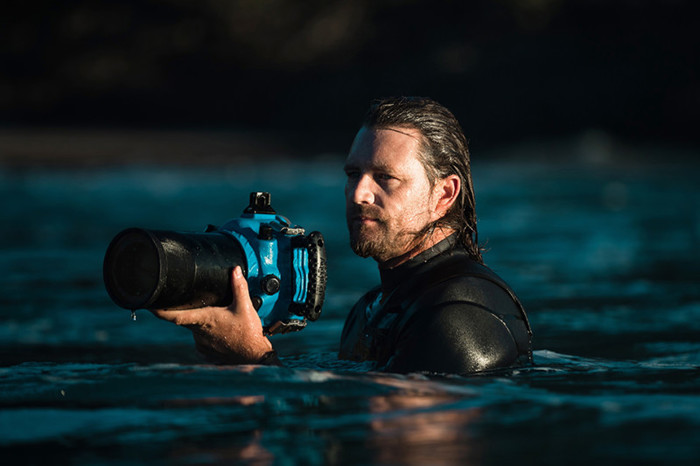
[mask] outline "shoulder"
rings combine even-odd
[[[400,305],[403,317],[395,335],[398,349],[388,368],[399,372],[422,371],[457,373],[467,373],[511,366],[530,351],[530,332],[525,313],[517,297],[505,281],[488,268],[469,259],[467,255],[456,251],[437,257]]]
[[[462,302],[452,302],[431,308],[429,312],[416,313],[413,320],[404,327],[400,338],[399,349],[389,363],[389,369],[399,372],[426,371],[464,374],[512,365],[517,360],[519,353],[517,345],[506,323],[493,313],[476,305]]]
[[[375,287],[363,295],[355,304],[350,311],[345,321],[341,335],[339,354],[340,359],[356,359],[356,345],[360,338],[366,323],[365,311],[370,303],[374,302],[377,296],[380,291],[380,287]]]
[[[364,315],[365,311],[370,304],[375,301],[377,297],[381,290],[379,286],[377,286],[364,294],[354,305],[351,309],[346,319],[345,327],[346,329],[355,321],[359,319],[364,321]]]
[[[429,308],[450,302],[459,302],[476,304],[497,314],[505,314],[520,316],[522,312],[522,307],[515,293],[507,283],[492,270],[484,265],[474,261],[461,248],[436,257],[416,285],[420,292],[414,294],[412,301],[419,308]]]
[[[350,316],[360,311],[364,311],[367,307],[370,304],[376,300],[378,295],[381,291],[381,286],[376,286],[367,292],[359,298],[350,311]]]

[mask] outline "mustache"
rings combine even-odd
[[[354,218],[363,217],[370,218],[375,220],[382,221],[380,209],[376,206],[370,205],[360,205],[354,204],[348,208],[348,218]]]

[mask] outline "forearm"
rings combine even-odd
[[[284,366],[278,355],[274,349],[265,354],[257,363],[261,365],[280,366]]]

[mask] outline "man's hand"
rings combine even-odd
[[[150,310],[153,314],[162,319],[190,329],[193,334],[197,350],[209,360],[213,362],[229,364],[254,364],[258,362],[268,353],[274,350],[268,338],[264,336],[260,319],[251,301],[247,282],[242,273],[241,268],[237,266],[233,271],[232,278],[233,302],[229,307],[209,307],[187,310]]]

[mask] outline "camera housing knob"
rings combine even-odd
[[[264,293],[268,295],[273,295],[280,291],[281,285],[280,279],[276,276],[271,274],[264,277],[261,281],[261,288]]]

